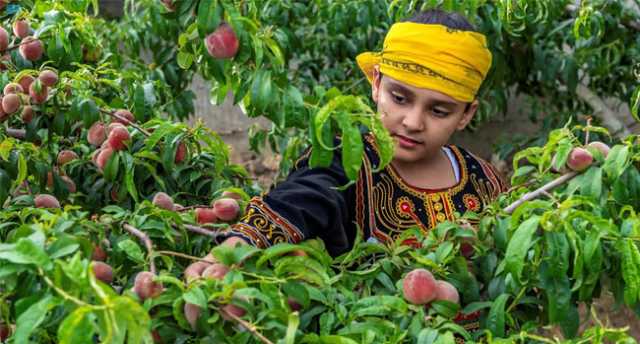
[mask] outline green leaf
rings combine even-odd
[[[515,280],[519,281],[521,273],[523,269],[525,256],[531,245],[533,235],[537,229],[540,221],[540,217],[535,215],[522,223],[515,232],[513,236],[509,241],[505,255],[505,267],[507,272],[510,272]]]
[[[21,314],[18,317],[16,323],[16,331],[13,337],[14,343],[19,344],[25,344],[29,343],[29,337],[34,330],[44,321],[49,311],[60,303],[59,299],[50,295],[46,295],[40,300],[32,305]]]
[[[218,5],[217,0],[201,0],[198,6],[196,23],[201,37],[203,37],[211,33],[219,26],[222,13],[222,7]]]
[[[603,165],[603,168],[609,178],[612,179],[618,178],[624,171],[627,165],[629,157],[629,147],[625,145],[616,145],[611,148]]]
[[[493,303],[487,317],[486,324],[487,329],[494,335],[498,337],[505,337],[505,305],[509,298],[509,294],[501,294]]]
[[[198,306],[204,309],[206,309],[208,305],[208,300],[206,295],[204,291],[197,287],[193,287],[183,294],[183,299],[187,302]]]
[[[189,69],[191,66],[193,62],[194,58],[193,54],[188,53],[183,51],[179,51],[177,55],[177,62],[181,69]]]
[[[136,262],[141,264],[145,264],[145,258],[141,248],[135,242],[130,239],[121,240],[117,245],[120,250],[124,252],[132,259]]]
[[[584,174],[580,192],[583,195],[597,200],[600,198],[602,191],[602,169],[599,167],[590,167]]]
[[[343,128],[342,145],[342,163],[346,175],[351,181],[355,181],[358,177],[359,172],[362,165],[362,161],[364,149],[364,145],[362,141],[362,137],[359,128],[356,126],[351,126]]]
[[[99,109],[95,102],[91,99],[84,99],[79,102],[78,107],[78,111],[82,120],[84,124],[85,128],[88,128],[100,119]]]
[[[640,105],[640,87],[636,87],[636,88],[631,98],[631,107],[630,105],[632,115],[634,119],[638,122],[640,122],[640,117],[639,113]]]
[[[105,167],[104,166],[103,175],[105,180],[110,181],[115,181],[116,178],[118,174],[120,162],[120,153],[116,151],[114,151],[110,158],[109,158]]]
[[[87,306],[77,308],[63,320],[58,329],[58,338],[61,344],[93,343],[93,337],[95,332],[93,323],[95,322],[95,317],[93,316],[91,307]]]
[[[20,238],[16,244],[0,244],[0,259],[8,260],[8,261],[19,264],[32,264],[47,269],[51,263],[51,260],[44,250],[33,241],[28,238]]]
[[[295,335],[300,323],[300,319],[298,313],[299,312],[291,312],[289,315],[288,320],[288,324],[285,338],[284,339],[285,344],[294,344],[295,342]]]
[[[11,188],[11,180],[9,176],[5,171],[5,170],[0,168],[0,208],[3,208],[3,205],[9,195],[9,192]]]

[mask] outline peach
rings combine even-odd
[[[233,58],[237,53],[239,49],[239,41],[232,27],[226,23],[222,23],[216,30],[205,38],[205,45],[208,52],[211,56],[217,59],[226,59]]]
[[[217,217],[223,221],[229,221],[233,220],[238,216],[240,209],[238,202],[232,198],[222,198],[217,200],[213,203],[213,207]]]
[[[24,75],[18,80],[18,84],[22,87],[23,90],[29,90],[30,85],[35,81],[35,78],[33,76],[29,75]]]
[[[222,198],[231,198],[237,200],[241,200],[242,198],[243,197],[239,194],[235,192],[229,191],[224,191],[222,194]]]
[[[75,160],[79,158],[78,155],[74,151],[70,150],[64,150],[60,151],[57,157],[57,163],[60,167],[66,164],[71,161]]]
[[[25,89],[23,88],[22,88],[21,84],[17,83],[9,83],[4,87],[3,92],[4,95],[12,94],[23,93]]]
[[[94,245],[93,247],[93,251],[91,257],[92,260],[97,261],[105,261],[107,258],[107,254],[104,250],[100,245]]]
[[[296,301],[293,297],[288,297],[287,300],[287,302],[292,311],[298,311],[302,309],[302,305]]]
[[[200,224],[215,223],[217,222],[217,218],[216,213],[213,208],[196,208],[195,210],[195,214],[196,222]]]
[[[67,188],[68,192],[73,193],[74,193],[77,191],[75,182],[69,177],[65,175],[66,176],[61,176],[62,181],[65,183]]]
[[[430,271],[420,268],[413,270],[406,275],[403,281],[403,288],[404,298],[411,303],[420,305],[430,303],[436,296],[436,281]]]
[[[32,120],[34,116],[34,112],[32,106],[26,105],[28,106],[24,106],[21,113],[21,118],[24,123],[30,123]]]
[[[155,205],[161,208],[172,211],[174,210],[174,206],[173,199],[167,194],[163,192],[159,192],[154,195],[152,202]]]
[[[224,277],[228,272],[229,271],[228,267],[220,263],[214,263],[206,268],[202,273],[202,277],[209,279],[216,279],[220,280],[224,278]]]
[[[96,146],[100,146],[106,139],[105,127],[102,122],[96,122],[88,129],[87,139],[90,144]]]
[[[35,207],[40,208],[60,208],[61,206],[57,198],[54,196],[47,194],[38,194],[34,199]]]
[[[187,149],[185,144],[182,142],[180,142],[176,150],[174,162],[177,164],[181,163],[185,158],[187,153]]]
[[[0,52],[4,52],[8,47],[9,43],[9,35],[7,31],[4,28],[0,27]]]
[[[439,280],[436,283],[436,300],[444,300],[449,301],[455,303],[459,303],[459,294],[456,288],[451,284],[445,281]]]
[[[127,129],[123,127],[116,126],[111,129],[108,136],[107,140],[109,145],[112,149],[117,151],[125,149],[127,146],[126,141],[130,140],[130,135]]]
[[[11,326],[9,326],[3,323],[0,323],[0,342],[4,342],[10,337],[12,333],[12,329]],[[0,3],[2,3],[1,0],[0,1]]]
[[[134,285],[133,289],[139,298],[144,301],[149,298],[154,298],[158,296],[162,293],[163,289],[162,284],[158,282],[154,282],[155,275],[148,271],[142,271],[137,274],[134,280]]]
[[[200,261],[199,261],[189,265],[185,270],[184,273],[186,281],[189,282],[202,277],[201,275],[206,268],[212,264],[206,262]]]
[[[31,98],[35,104],[40,104],[44,103],[47,99],[48,95],[48,87],[43,85],[42,84],[38,82],[33,82],[29,87],[29,94]]]
[[[56,84],[58,80],[58,76],[56,72],[52,70],[42,70],[39,75],[38,78],[42,84],[48,87],[52,87]]]
[[[44,50],[42,42],[38,39],[29,36],[24,38],[20,45],[19,52],[22,57],[27,60],[34,61],[39,60],[42,56]]]
[[[99,261],[94,261],[92,264],[92,269],[97,279],[109,285],[113,280],[113,270],[111,266],[103,262]]]
[[[576,171],[582,171],[586,169],[591,165],[593,161],[593,157],[589,151],[585,149],[580,147],[576,147],[571,150],[567,163],[567,165],[571,170]]]
[[[193,329],[197,328],[196,327],[197,321],[199,317],[201,312],[200,307],[194,304],[189,303],[185,303],[183,309],[186,320],[188,321],[192,328]]]
[[[241,317],[245,315],[246,311],[242,308],[233,304],[227,304],[221,308],[221,315],[223,319],[228,321],[233,319],[227,314],[231,314],[236,316],[237,317]]]
[[[588,147],[592,147],[596,149],[601,152],[604,158],[605,158],[608,156],[610,149],[610,147],[606,144],[602,142],[598,141],[594,141],[590,143],[589,142]]]
[[[100,171],[103,171],[112,155],[113,155],[114,151],[112,148],[108,147],[106,148],[101,150],[97,157],[95,161],[95,163]]]
[[[22,39],[28,36],[30,30],[30,26],[28,21],[23,19],[19,20],[16,20],[13,24],[13,33],[18,37]]]
[[[125,125],[129,124],[131,122],[135,122],[135,118],[133,114],[129,111],[125,109],[120,109],[114,112],[115,115],[119,116],[119,118],[115,118],[114,117],[113,122],[118,123]]]

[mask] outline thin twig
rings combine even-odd
[[[275,344],[272,342],[258,331],[255,326],[252,325],[234,314],[231,313],[222,308],[219,310],[228,316],[246,329],[250,332],[265,344]]]
[[[22,140],[26,138],[26,131],[25,129],[21,129],[7,128],[6,131],[7,136]]]
[[[587,124],[585,128],[586,133],[585,138],[585,146],[589,144],[590,132],[589,127],[590,129],[591,125],[592,118],[591,116],[587,116]]]
[[[210,263],[212,263],[211,260],[206,259],[193,256],[177,252],[171,251],[166,251],[162,250],[164,251],[157,251],[154,253],[161,255],[166,255],[175,256],[187,259],[196,261],[200,261]]]
[[[154,261],[153,246],[152,242],[147,234],[134,227],[130,225],[125,223],[123,226],[124,229],[138,238],[143,242],[150,258],[150,272],[156,275],[156,269]]]
[[[522,197],[502,210],[508,214],[511,214],[514,210],[525,202],[535,199],[539,197],[545,193],[567,182],[579,174],[575,171],[572,171],[557,178],[541,187],[522,196]]]
[[[219,234],[219,233],[202,227],[185,224],[184,223],[184,228],[192,232],[209,236],[216,239]]]
[[[188,206],[180,208],[175,211],[180,212],[182,212],[191,210],[199,208],[211,208],[211,206],[209,205],[191,205],[193,206]]]
[[[116,114],[115,115],[115,111],[109,111],[104,109],[100,109],[101,112],[110,116],[114,118],[122,121],[133,127],[143,133],[147,137],[151,136],[151,133],[150,133],[140,126],[132,121],[129,120]]]

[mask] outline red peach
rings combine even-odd
[[[8,47],[9,43],[9,35],[7,31],[4,28],[0,27],[0,52],[4,52]]]
[[[66,185],[67,189],[70,193],[74,193],[77,191],[75,182],[69,177],[65,175],[60,177],[62,180]]]
[[[137,274],[134,281],[134,285],[133,289],[140,299],[144,301],[148,298],[154,298],[158,296],[162,293],[163,290],[162,283],[153,281],[155,275],[148,271],[142,271]]]
[[[242,198],[243,197],[239,194],[235,192],[229,191],[224,191],[221,196],[223,197],[221,198],[231,198],[237,200],[241,200]]]
[[[45,70],[41,71],[38,77],[41,83],[46,86],[50,87],[54,86],[57,82],[58,80],[58,76],[56,72],[52,70]]]
[[[101,122],[96,122],[88,129],[87,139],[90,144],[96,146],[100,146],[106,139],[105,127],[103,123]]]
[[[211,56],[217,59],[227,59],[232,58],[237,54],[239,47],[239,41],[232,27],[226,23],[222,23],[216,30],[205,38],[205,45],[208,52]]]
[[[233,304],[227,304],[221,308],[221,315],[223,319],[228,321],[233,319],[227,314],[231,314],[236,316],[237,317],[241,317],[245,315],[246,311],[242,308]]]
[[[187,302],[184,305],[183,311],[186,319],[189,323],[193,329],[197,328],[196,327],[197,321],[200,315],[201,311],[199,306]]]
[[[114,151],[112,148],[108,147],[106,148],[101,150],[97,157],[95,162],[97,166],[100,171],[103,171],[112,155],[113,155]]]
[[[23,75],[18,81],[18,85],[19,83],[23,90],[29,90],[30,85],[35,81],[35,78],[33,76],[29,75]]]
[[[13,24],[13,33],[18,37],[22,39],[28,36],[30,28],[29,22],[26,20],[22,19],[20,20],[16,20]]]
[[[92,269],[97,279],[109,285],[113,280],[113,270],[111,266],[103,262],[99,261],[94,261],[92,264]]]
[[[107,258],[107,254],[104,250],[100,245],[94,245],[92,254],[91,259],[95,261],[105,261]]]
[[[120,118],[115,118],[114,117],[113,122],[118,123],[120,123],[124,125],[128,125],[130,122],[134,122],[135,118],[133,114],[129,111],[125,109],[120,109],[114,112],[114,114],[118,116]]]
[[[213,207],[217,217],[223,221],[230,221],[234,219],[238,216],[240,209],[238,202],[234,199],[230,198],[222,198],[214,201]]]
[[[64,150],[60,151],[57,157],[57,163],[60,167],[66,164],[71,161],[75,160],[79,158],[78,155],[74,151],[70,150]]]
[[[459,294],[456,288],[451,284],[445,281],[439,280],[436,283],[436,300],[444,300],[449,301],[455,303],[459,303]]]
[[[3,90],[3,93],[5,96],[9,94],[23,93],[24,92],[24,88],[18,83],[10,83],[6,85]]]
[[[201,261],[197,261],[197,262],[191,264],[186,268],[184,272],[185,278],[187,282],[191,282],[193,280],[201,278],[203,276],[201,276],[204,270],[209,266],[210,266],[210,263],[205,262]]]
[[[0,323],[0,342],[4,342],[10,337],[12,333],[12,329],[11,326],[5,325],[7,324]],[[0,3],[2,3],[1,0],[0,1]]]
[[[167,210],[174,211],[174,203],[172,198],[167,194],[163,192],[159,192],[154,195],[152,202],[155,205],[159,207]]]
[[[29,36],[24,38],[20,45],[19,52],[22,57],[27,60],[34,61],[39,60],[42,56],[44,50],[43,47],[42,42],[38,39]]]
[[[187,149],[186,145],[182,142],[180,142],[176,150],[174,162],[177,164],[181,163],[185,158],[187,153]]]
[[[431,273],[425,269],[419,268],[413,270],[406,275],[403,282],[403,292],[406,300],[413,304],[426,304],[433,300],[436,296],[436,281]]]
[[[21,118],[24,123],[30,123],[32,120],[34,116],[34,112],[32,106],[26,105],[28,106],[24,106],[21,113]]]
[[[40,104],[44,103],[47,99],[48,95],[48,87],[39,83],[35,82],[33,82],[29,87],[29,94],[31,98],[35,104]],[[38,90],[38,86],[39,84],[39,88]]]
[[[214,263],[206,268],[202,273],[202,277],[210,279],[216,279],[220,280],[224,278],[224,277],[228,272],[229,271],[228,267],[220,263]]]
[[[590,143],[587,146],[595,148],[602,153],[602,154],[605,159],[608,155],[610,150],[610,147],[606,144],[602,142],[598,141],[594,141]]]
[[[34,199],[35,207],[40,208],[60,208],[61,206],[59,202],[56,197],[53,196],[48,194],[38,194]]]
[[[569,168],[574,171],[582,171],[586,169],[591,165],[593,161],[593,157],[589,151],[585,149],[580,147],[576,147],[571,150],[567,163]]]
[[[130,135],[127,129],[122,127],[118,127],[116,126],[110,130],[109,134],[107,139],[110,147],[117,151],[125,149],[127,147],[126,142],[130,139]]]
[[[215,223],[217,222],[217,218],[216,213],[213,208],[196,208],[195,210],[195,214],[196,222],[200,224]]]

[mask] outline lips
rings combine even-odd
[[[401,135],[396,134],[395,136],[399,139],[406,142],[416,144],[420,144],[424,142],[417,140]]]

